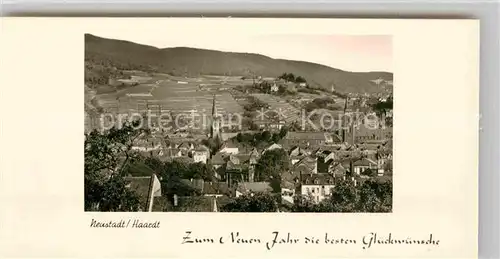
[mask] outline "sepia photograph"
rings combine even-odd
[[[85,211],[110,212],[255,212],[374,213],[391,213],[393,209],[393,125],[393,98],[392,35],[316,35],[270,34],[242,36],[218,35],[202,44],[189,38],[169,38],[168,34],[151,33],[149,38],[138,37],[131,33],[103,35],[89,32],[84,35],[85,45],[85,152],[84,187]]]
[[[5,85],[2,94],[2,177],[0,183],[0,203],[8,206],[0,212],[0,257],[196,258],[200,257],[233,258],[477,258],[478,249],[478,184],[480,137],[480,20],[468,19],[375,19],[190,17],[28,17],[2,19],[2,41],[0,85]],[[18,47],[33,41],[29,48]]]

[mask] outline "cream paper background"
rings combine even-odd
[[[388,258],[392,257],[459,258],[477,257],[478,189],[479,26],[478,20],[425,20],[289,19],[125,18],[3,18],[1,22],[0,95],[1,130],[0,135],[0,256],[5,257],[128,257],[199,258],[310,258],[331,257]],[[395,88],[394,169],[394,193],[393,214],[283,214],[165,213],[84,213],[83,208],[83,122],[84,34],[107,30],[124,30],[135,33],[156,28],[184,32],[187,38],[195,34],[210,36],[208,32],[242,34],[249,31],[271,34],[350,34],[393,35]],[[404,245],[378,245],[363,250],[361,244],[353,245],[310,244],[278,245],[268,252],[264,244],[180,245],[186,229],[199,237],[227,236],[232,231],[239,231],[241,236],[258,237],[267,243],[272,231],[291,232],[293,237],[315,236],[322,239],[327,231],[330,236],[360,239],[372,231],[386,236],[390,231],[395,238],[427,238],[431,232],[440,241],[440,246]],[[162,222],[159,229],[97,229],[88,227],[92,218],[103,220],[137,219]]]

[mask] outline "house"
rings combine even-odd
[[[206,164],[207,161],[210,155],[210,151],[207,146],[201,145],[200,145],[192,153],[195,164],[196,163],[200,162]]]
[[[280,185],[282,189],[294,190],[298,187],[300,186],[301,172],[297,170],[290,170],[282,173],[281,178],[281,183]]]
[[[305,196],[309,196],[313,198],[313,202],[318,203],[329,197],[333,193],[335,185],[334,177],[328,174],[311,174],[302,176],[301,185],[300,192],[301,190],[301,195]]]
[[[329,173],[329,169],[330,165],[334,160],[336,157],[334,152],[328,151],[326,150],[324,151],[319,152],[316,154],[317,158],[317,167],[318,173]]]
[[[295,188],[290,188],[292,189],[282,187],[281,190],[281,194],[282,202],[285,202],[289,204],[294,204],[295,190]]]
[[[230,154],[238,154],[239,152],[239,148],[237,144],[232,140],[227,140],[223,145],[220,151],[221,153]]]
[[[337,159],[335,152],[326,150],[324,150],[315,154],[318,156],[318,161],[320,161],[324,163],[328,163],[329,161]]]
[[[162,158],[173,158],[182,157],[183,155],[182,150],[174,148],[167,148],[162,150],[157,154]]]
[[[194,144],[186,141],[183,142],[176,146],[176,148],[185,152],[188,152],[194,149]]]
[[[254,148],[250,151],[249,155],[250,157],[250,161],[253,157],[254,160],[258,160],[260,158],[260,154],[258,150],[255,148]]]
[[[220,133],[220,134],[222,141],[228,141],[228,140],[237,136],[239,132],[224,132]]]
[[[267,118],[255,118],[253,121],[254,125],[255,125],[261,130],[268,130],[273,131],[280,130],[286,125],[286,121],[284,119],[274,118],[269,118],[265,117]]]
[[[277,92],[279,89],[278,85],[276,83],[272,83],[274,84],[270,87],[270,91],[273,92]]]
[[[372,160],[367,158],[364,158],[353,162],[353,169],[355,174],[359,175],[364,171],[368,169],[378,171],[378,166],[380,165],[376,162]]]
[[[288,132],[281,142],[285,146],[290,147],[299,146],[303,148],[315,147],[316,148],[322,145],[329,145],[337,143],[341,143],[340,139],[334,134],[327,132]]]
[[[335,163],[333,162],[329,164],[328,170],[328,174],[332,175],[335,178],[344,178],[347,174],[347,169],[340,163]]]
[[[263,193],[268,192],[272,192],[273,190],[269,183],[267,182],[241,182],[237,185],[236,190],[236,194],[235,192],[236,197],[247,194]]]
[[[289,154],[290,159],[292,164],[293,165],[299,161],[306,156],[310,155],[310,152],[309,152],[303,148],[300,147],[300,146],[296,146],[292,148],[291,147]]]
[[[350,140],[353,138],[353,134],[354,132],[354,138],[356,143],[362,143],[370,141],[385,141],[391,139],[392,139],[393,134],[391,133],[393,132],[391,127],[379,128],[368,127],[363,124],[362,124],[355,128],[353,133],[352,131],[346,134],[346,139]]]
[[[213,197],[229,196],[231,195],[231,191],[228,186],[227,183],[223,182],[207,182],[202,179],[183,179],[183,183],[199,191],[200,194],[204,196],[215,196]]]
[[[229,186],[233,186],[239,182],[249,181],[248,166],[248,156],[236,155],[231,154],[226,164],[225,171],[225,179]]]
[[[214,168],[214,169],[218,169],[222,167],[222,166],[226,164],[226,158],[224,154],[219,152],[214,155],[213,155],[211,159],[211,163]]]
[[[153,137],[145,135],[142,135],[134,141],[133,145],[130,149],[137,151],[147,151],[145,152],[151,151],[158,150],[162,148],[162,141],[158,138]]]
[[[254,182],[255,172],[255,167],[257,164],[260,157],[260,153],[254,148],[250,153],[248,156],[248,178],[249,182]]]
[[[212,196],[217,197],[228,196],[233,196],[232,192],[226,182],[205,182],[201,193],[205,196]]]
[[[317,174],[317,157],[307,156],[305,156],[300,160],[293,165],[292,169],[294,172],[298,172],[300,174]]]

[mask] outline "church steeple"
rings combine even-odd
[[[212,114],[211,114],[213,118],[215,117],[217,112],[216,107],[216,96],[214,93],[213,97],[212,110]]]
[[[220,123],[217,112],[216,103],[216,96],[214,93],[213,97],[212,110],[212,123],[210,133],[211,138],[219,138],[220,132]]]
[[[345,98],[345,103],[343,115],[342,128],[342,140],[344,143],[347,142],[346,135],[346,129],[347,125],[346,118],[348,106],[348,97]]]

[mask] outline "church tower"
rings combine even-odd
[[[342,119],[342,136],[342,140],[344,143],[347,142],[346,135],[346,129],[347,125],[346,118],[348,106],[348,97],[346,97],[345,100],[345,104],[343,114],[344,115]]]
[[[220,138],[220,118],[218,117],[216,105],[216,97],[215,93],[213,97],[212,112],[212,122],[210,132],[210,137],[213,138]]]

